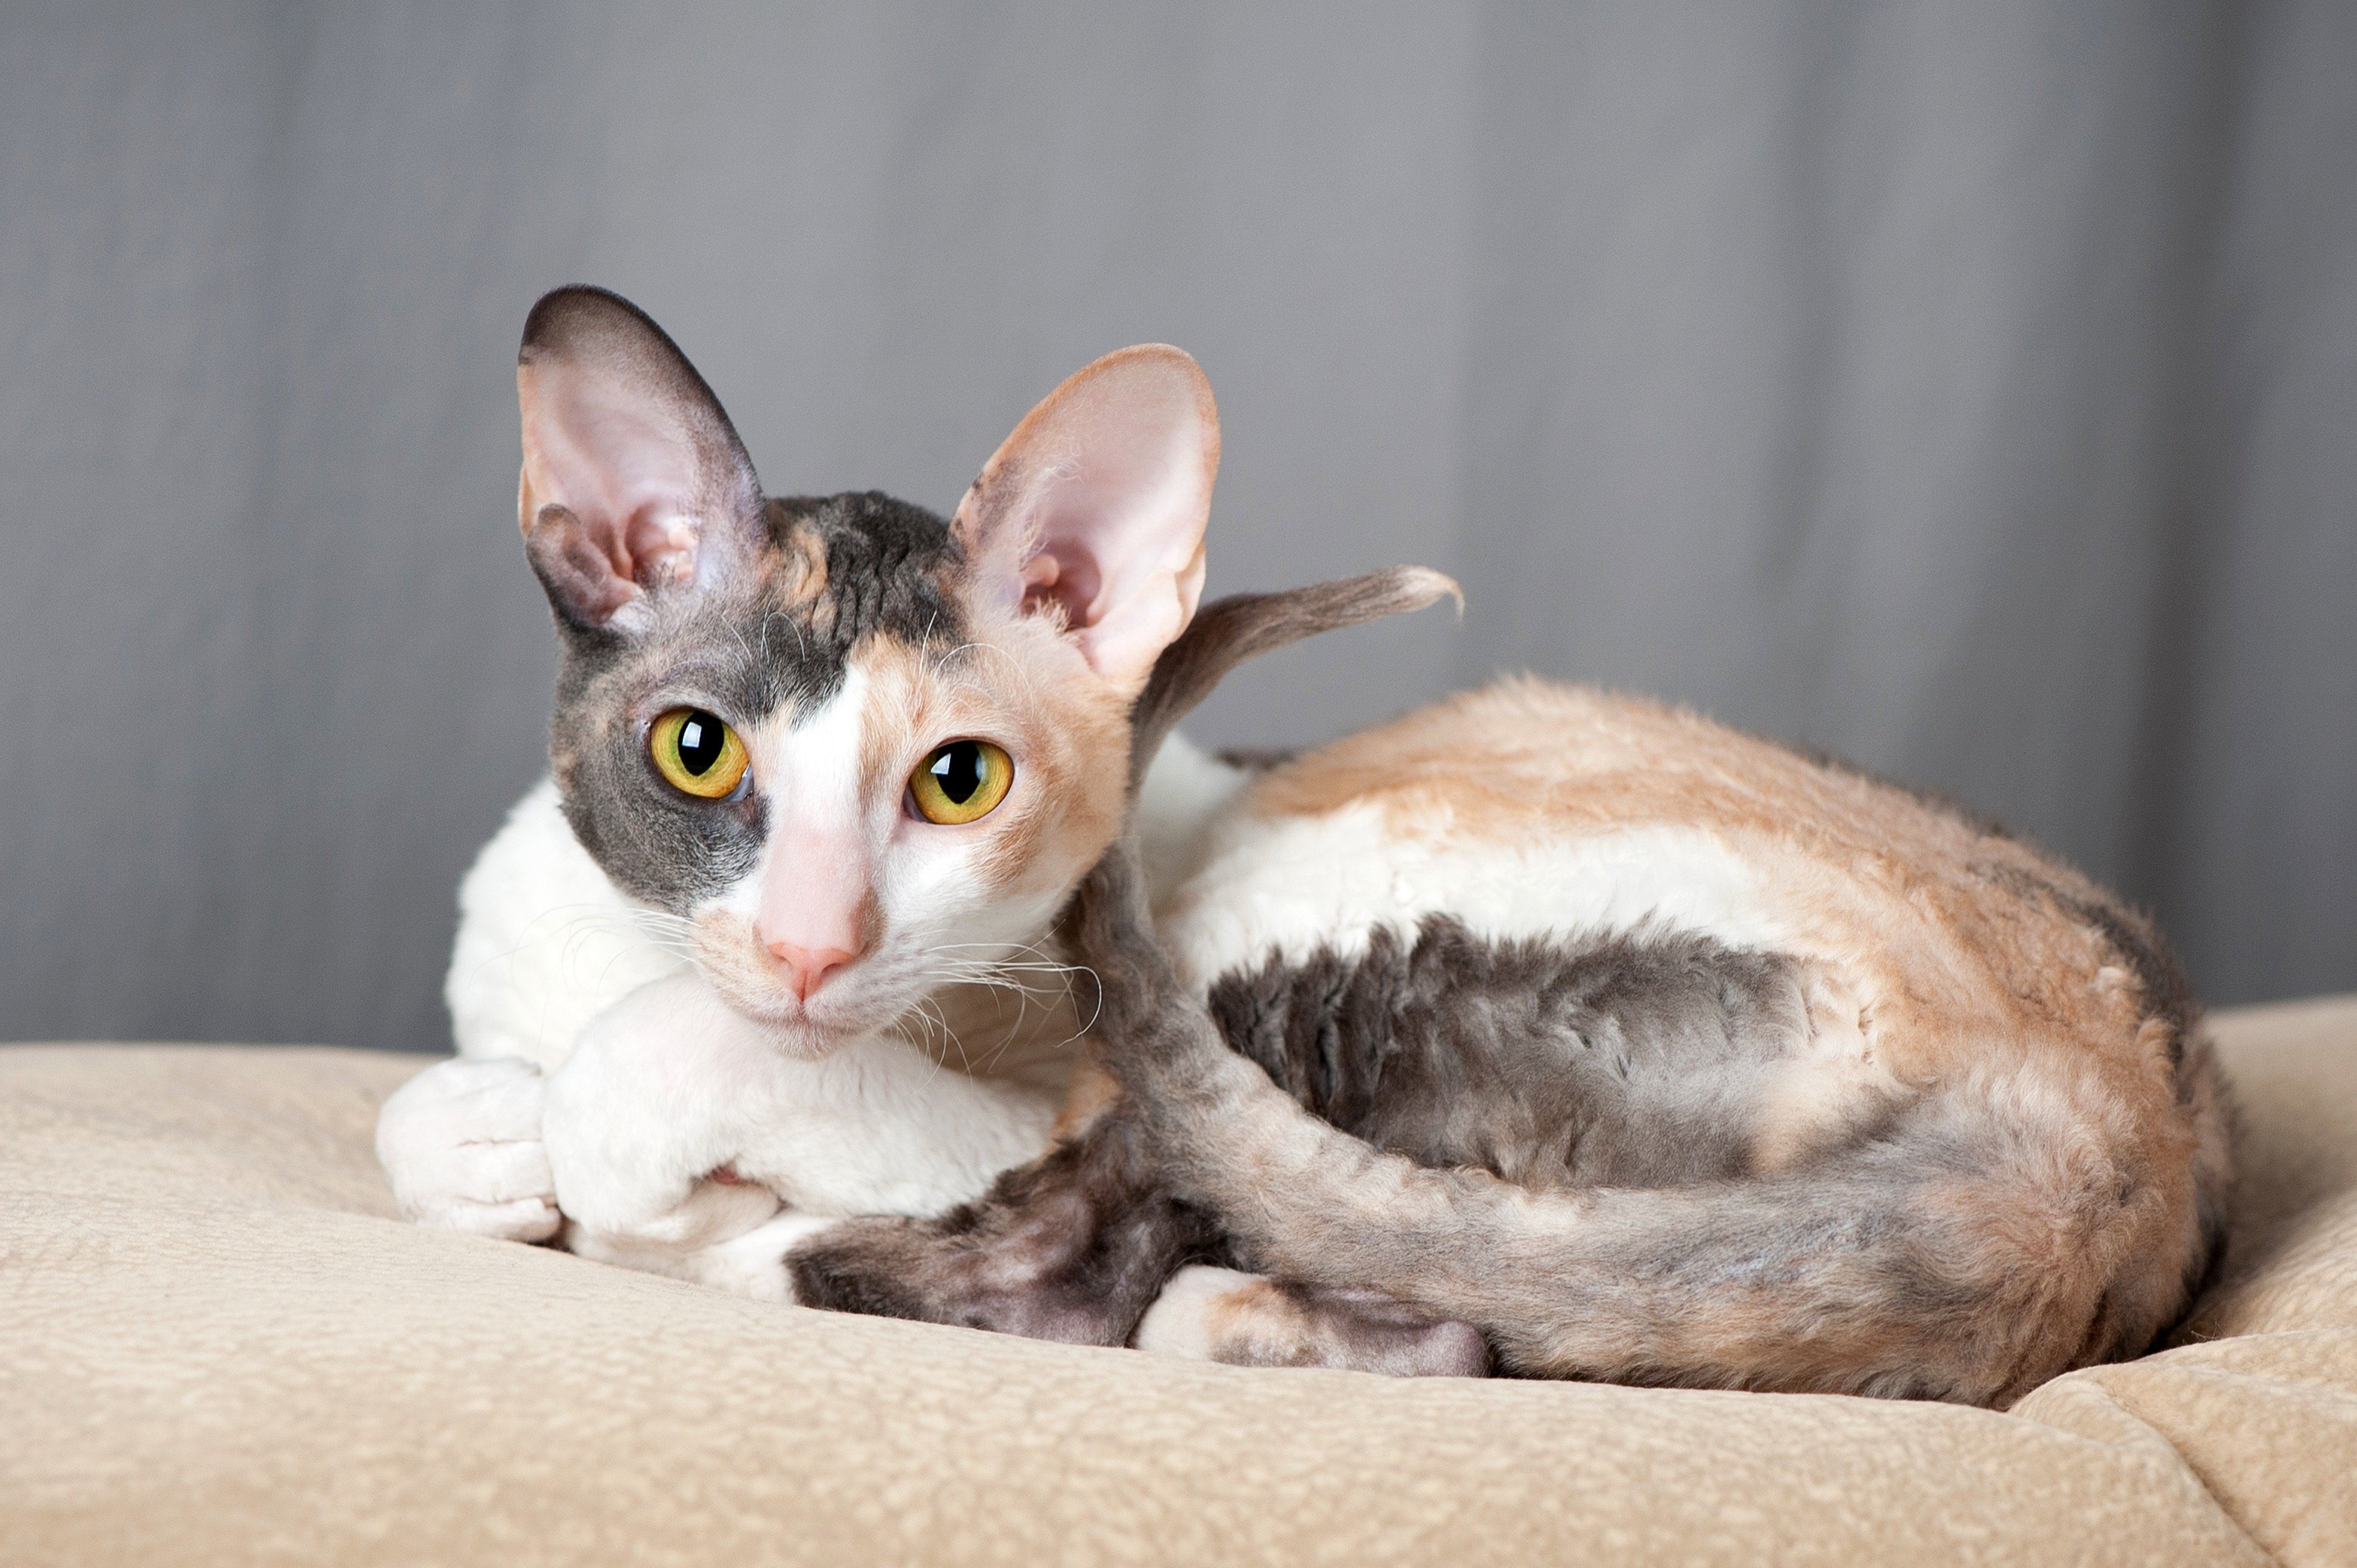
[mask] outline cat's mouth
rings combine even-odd
[[[863,965],[856,961],[806,997],[799,994],[789,969],[750,940],[748,930],[705,928],[698,934],[694,961],[717,993],[734,1011],[771,1031],[782,1047],[800,1057],[824,1057],[855,1039],[876,1032],[890,1021],[868,993],[872,988]]]
[[[864,1008],[848,1009],[823,994],[803,1001],[780,981],[764,984],[742,974],[716,971],[707,965],[705,970],[716,991],[734,1010],[776,1033],[780,1043],[795,1054],[815,1058],[828,1054],[852,1039],[874,1030]]]

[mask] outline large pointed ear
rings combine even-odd
[[[712,391],[668,337],[637,306],[605,290],[574,285],[544,295],[528,316],[517,364],[523,458],[518,506],[529,558],[561,618],[581,630],[627,633],[643,629],[651,620],[651,597],[680,585],[708,585],[747,553],[760,529],[761,499],[753,465]]]
[[[992,457],[959,507],[952,526],[967,562],[972,590],[985,607],[1005,612],[1056,615],[1096,674],[1127,696],[1142,688],[1158,654],[1184,630],[1193,614],[1204,578],[1203,538],[1220,450],[1218,418],[1209,382],[1190,355],[1167,345],[1144,345],[1108,354],[1067,380],[1028,414]]]

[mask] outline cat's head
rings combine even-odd
[[[678,918],[697,964],[734,1006],[813,1054],[890,1023],[942,983],[1033,939],[1120,830],[1130,772],[1131,708],[1159,656],[1192,618],[1204,574],[1203,537],[1220,446],[1210,385],[1189,355],[1163,345],[1126,349],[1091,364],[1048,395],[991,457],[950,521],[877,493],[765,499],[748,454],[710,388],[652,321],[617,295],[577,286],[547,295],[528,317],[518,368],[524,452],[519,505],[528,556],[555,610],[564,651],[551,752],[565,812],[579,840],[619,886]]]

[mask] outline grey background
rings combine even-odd
[[[559,281],[609,284],[663,320],[721,392],[772,490],[879,487],[945,507],[1030,402],[1090,357],[1135,339],[1178,341],[1208,366],[1226,420],[1212,587],[1272,586],[1409,559],[1460,574],[1470,610],[1348,635],[1246,671],[1194,727],[1220,744],[1315,739],[1512,666],[1649,690],[1947,790],[2006,818],[2158,908],[2219,1001],[2357,986],[2357,15],[2347,4],[1188,7],[47,5],[14,0],[0,35],[0,1036],[217,1037],[440,1047],[439,974],[462,865],[539,768],[554,645],[515,534],[512,349],[527,304]]]

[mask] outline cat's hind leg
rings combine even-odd
[[[1293,1287],[1215,1265],[1226,1253],[1221,1233],[1202,1211],[1176,1200],[1143,1156],[1135,1128],[1114,1108],[1033,1164],[1005,1173],[983,1197],[933,1219],[856,1219],[831,1223],[784,1258],[793,1300],[806,1305],[942,1323],[1071,1343],[1122,1347],[1240,1365],[1340,1368],[1395,1375],[1483,1375],[1490,1351],[1480,1332],[1462,1323],[1440,1322],[1371,1292]],[[759,1233],[728,1245],[758,1266]]]
[[[1434,1322],[1376,1293],[1308,1288],[1229,1268],[1198,1264],[1183,1268],[1169,1280],[1141,1322],[1132,1343],[1142,1351],[1232,1365],[1339,1368],[1397,1376],[1486,1376],[1492,1367],[1489,1346],[1478,1329],[1459,1321]]]
[[[1132,1128],[1114,1118],[1102,1119],[1031,1164],[1005,1172],[980,1198],[929,1219],[866,1219],[844,1221],[786,1258],[794,1299],[802,1305],[963,1326],[1071,1343],[1124,1346],[1170,1274],[1191,1257],[1222,1255],[1217,1230],[1203,1215],[1172,1199],[1154,1178]]]

